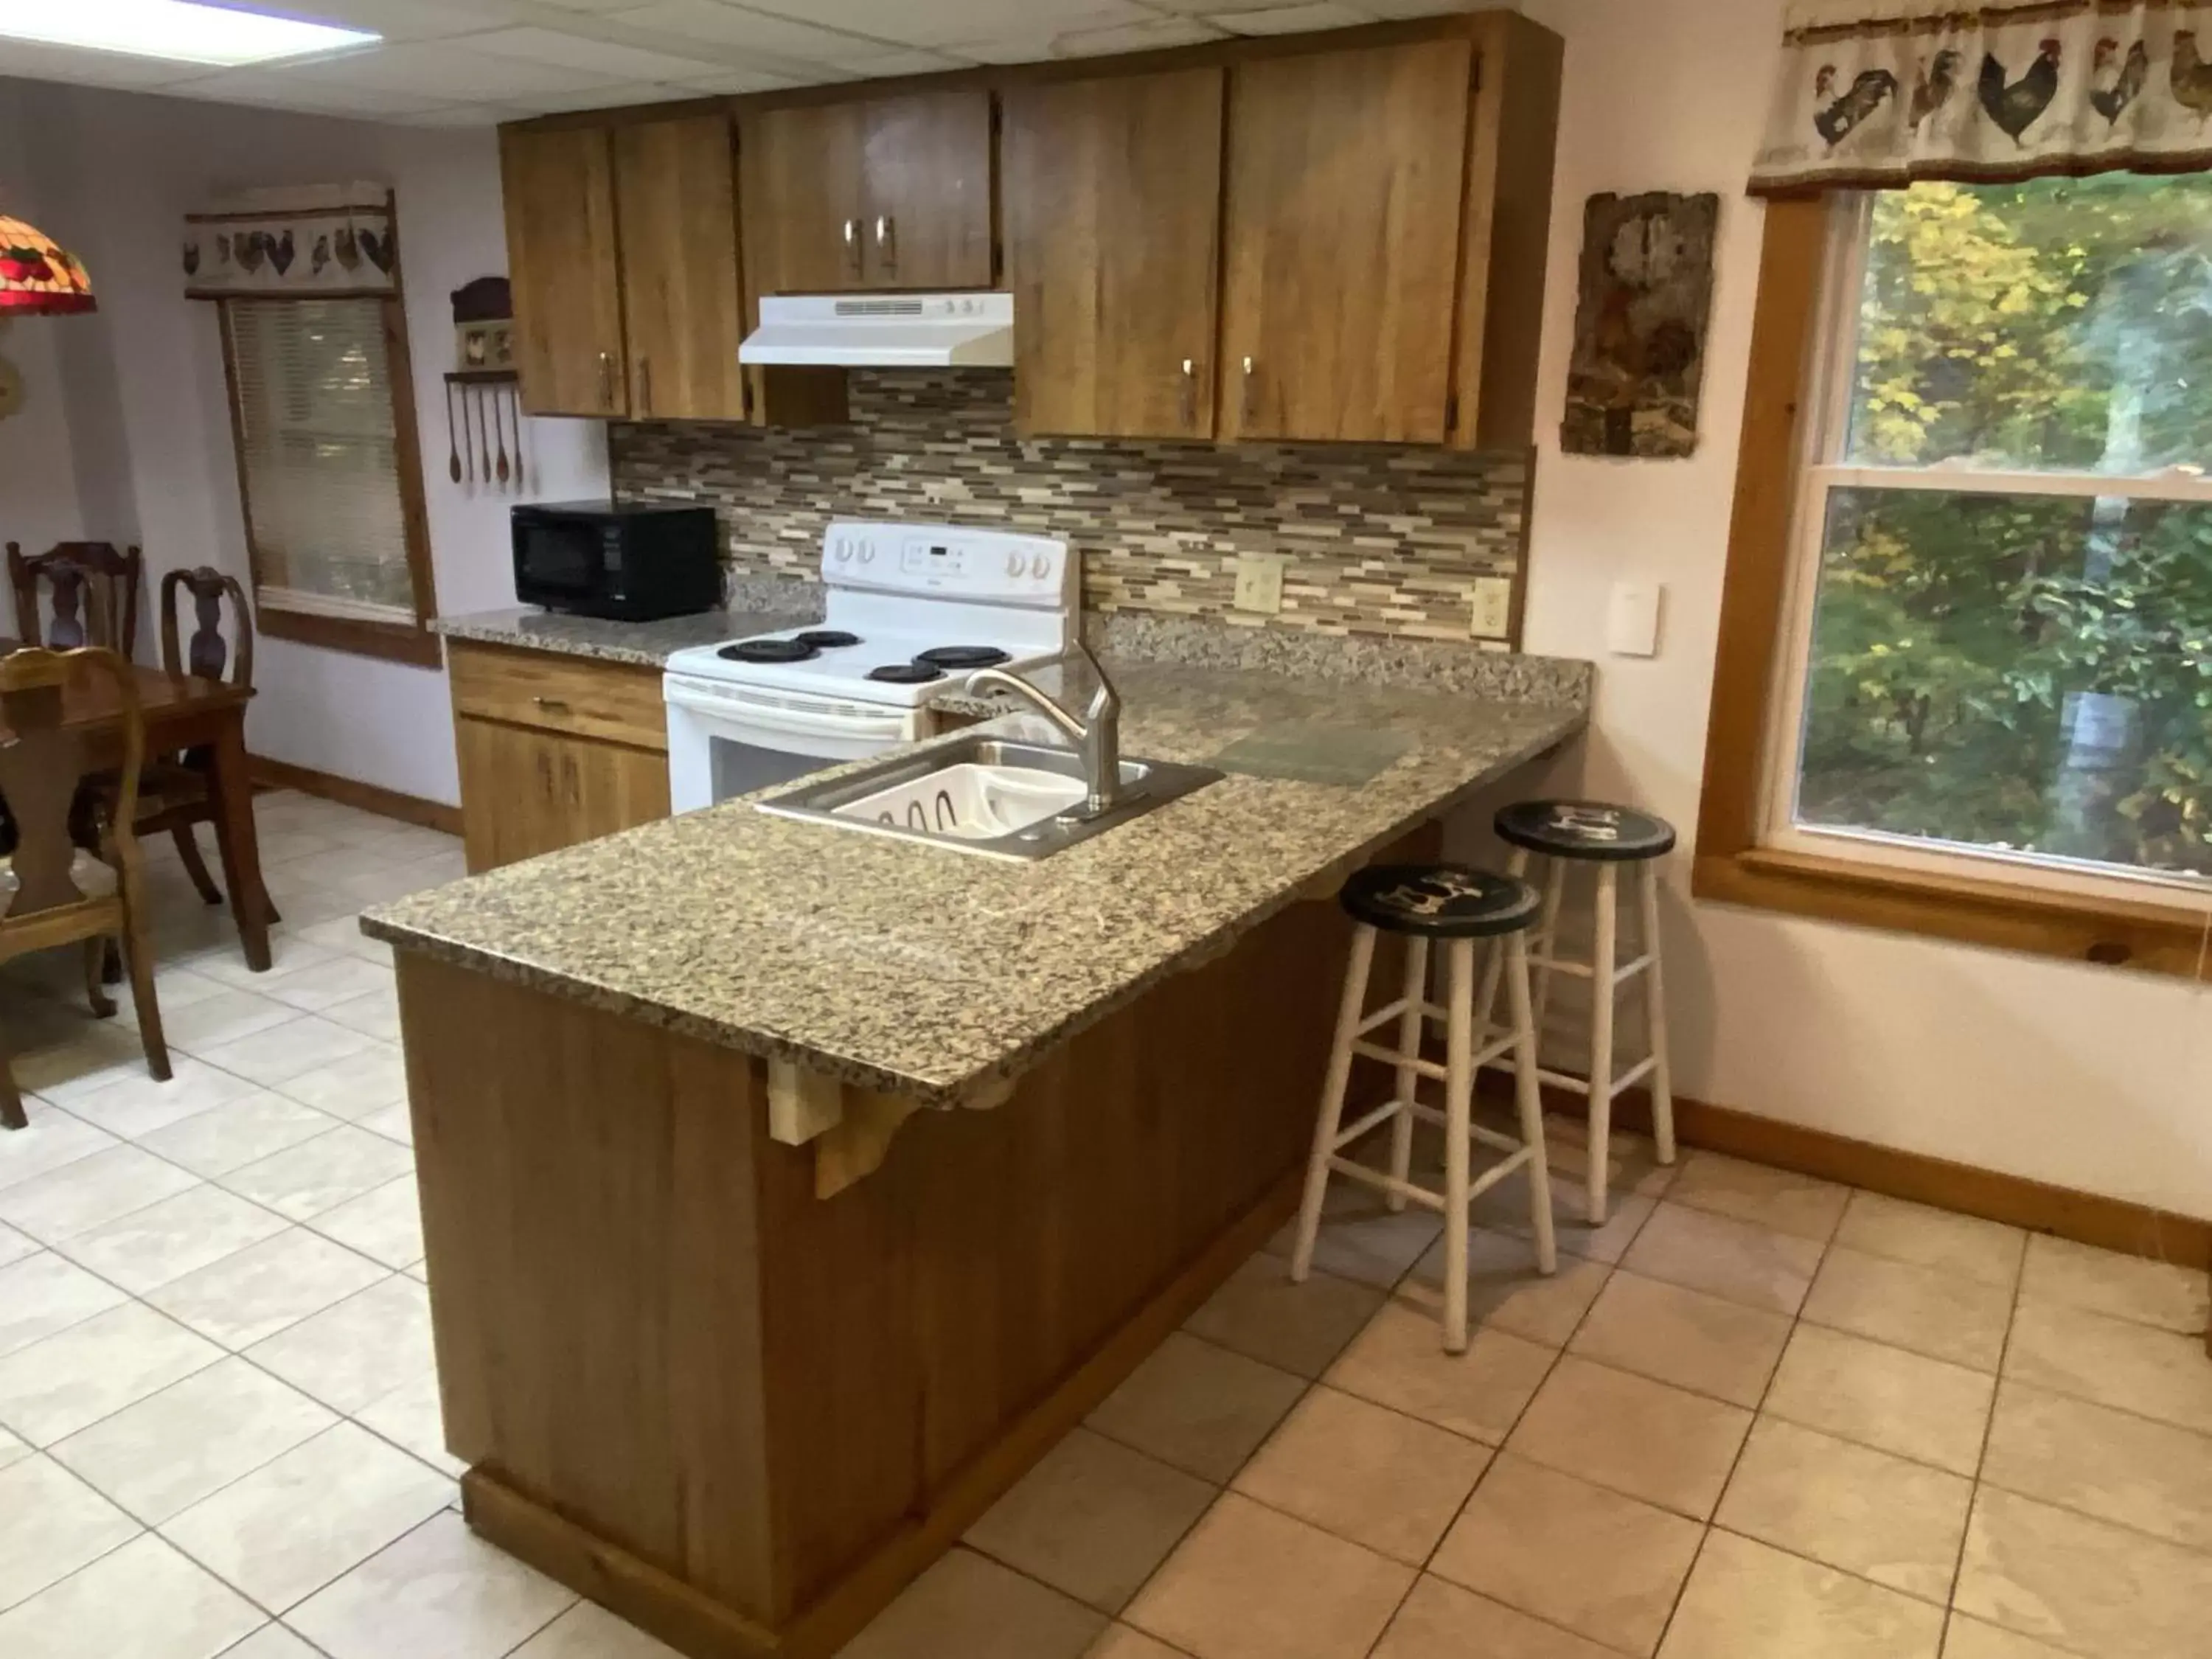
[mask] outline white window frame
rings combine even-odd
[[[1949,460],[1923,468],[1855,465],[1844,459],[1856,373],[1860,314],[1874,198],[1866,192],[1838,192],[1832,206],[1806,405],[1808,414],[1797,466],[1781,638],[1764,751],[1758,844],[1764,848],[1947,878],[2002,882],[2045,892],[2138,902],[2183,898],[2212,902],[2212,878],[2172,872],[2136,872],[2066,858],[1945,842],[1876,830],[1813,826],[1798,823],[1796,811],[1820,561],[1832,493],[1843,488],[2017,495],[2026,495],[2212,503],[2212,482],[2194,467],[2128,476],[2002,471]]]

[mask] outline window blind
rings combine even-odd
[[[259,606],[314,615],[411,624],[418,620],[401,493],[391,379],[380,299],[227,300],[247,516]]]

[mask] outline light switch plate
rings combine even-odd
[[[1615,655],[1650,658],[1657,655],[1662,589],[1658,583],[1622,580],[1613,584],[1609,598],[1607,624],[1607,649]]]
[[[1257,614],[1277,614],[1282,609],[1284,574],[1288,560],[1281,555],[1247,554],[1237,557],[1234,606],[1237,611]]]
[[[1470,631],[1475,638],[1502,640],[1509,639],[1511,629],[1512,582],[1509,578],[1493,576],[1479,579],[1473,584]]]

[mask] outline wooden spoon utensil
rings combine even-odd
[[[496,477],[503,492],[510,480],[511,473],[505,441],[506,423],[503,410],[505,398],[502,392],[495,386],[490,394],[497,444]]]
[[[449,476],[452,482],[457,484],[462,481],[463,472],[456,434],[453,410],[454,388],[450,380],[446,386],[446,410],[449,442]]]

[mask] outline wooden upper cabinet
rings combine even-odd
[[[1015,419],[1024,433],[1201,439],[1212,435],[1224,70],[1213,67],[1022,88],[1005,100],[1001,185],[1007,285],[1014,295],[1016,323]]]
[[[615,179],[630,412],[636,418],[742,420],[744,414],[744,385],[737,355],[744,333],[738,258],[734,132],[726,115],[709,115],[623,125],[614,131]]]
[[[994,282],[991,184],[993,142],[990,95],[982,89],[902,96],[864,105],[865,264],[870,288],[927,289],[986,288]]]
[[[1223,438],[1440,442],[1446,439],[1453,388],[1453,355],[1474,52],[1467,38],[1443,38],[1403,46],[1296,55],[1241,63],[1231,70],[1218,429]]]
[[[753,295],[988,287],[993,280],[990,96],[981,89],[835,104],[793,106],[751,112],[739,123],[745,254]]]
[[[543,130],[502,129],[501,135],[502,185],[514,313],[514,347],[524,408],[532,415],[625,415],[629,410],[611,141],[604,128]]]
[[[864,106],[830,104],[756,110],[743,115],[738,125],[744,253],[749,288],[754,295],[833,292],[864,287],[862,165],[865,140]]]

